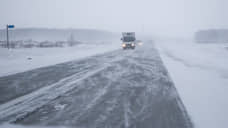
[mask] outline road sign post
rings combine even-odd
[[[14,28],[16,26],[12,25],[7,25],[6,28],[7,33],[6,31],[7,41],[7,48],[9,49],[10,48],[9,41],[9,28]]]
[[[6,27],[7,32],[6,30],[7,38],[7,47],[9,50],[9,42],[8,29],[8,24]]]

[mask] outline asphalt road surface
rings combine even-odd
[[[64,63],[52,66],[37,69],[0,78],[0,123],[13,123],[22,125],[55,126],[63,126],[81,128],[192,128],[193,125],[173,83],[167,71],[162,62],[158,52],[150,42],[146,42],[144,46],[138,47],[134,50],[118,50],[99,55],[94,56],[79,60]]]

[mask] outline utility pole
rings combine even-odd
[[[7,33],[6,31],[7,39],[7,48],[9,49],[10,48],[9,39],[9,28],[14,28],[16,26],[12,25],[8,25],[7,23],[6,29]]]
[[[9,35],[8,28],[8,24],[6,27],[7,33],[6,31],[7,37],[7,47],[9,50],[9,37],[8,33]]]

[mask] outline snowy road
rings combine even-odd
[[[135,50],[118,50],[104,54],[91,57],[75,61],[68,62],[56,65],[0,78],[0,123],[9,122],[19,124],[49,126],[64,126],[84,128],[171,128],[192,128],[193,126],[182,102],[169,75],[162,62],[158,53],[153,45],[149,45],[150,41],[143,47],[138,48]]]

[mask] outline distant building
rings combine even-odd
[[[195,33],[195,41],[199,43],[228,43],[228,29],[211,29],[209,30],[201,30]]]
[[[55,47],[55,45],[52,45],[54,44],[50,41],[44,41],[39,43],[39,47],[45,48],[48,47]]]

